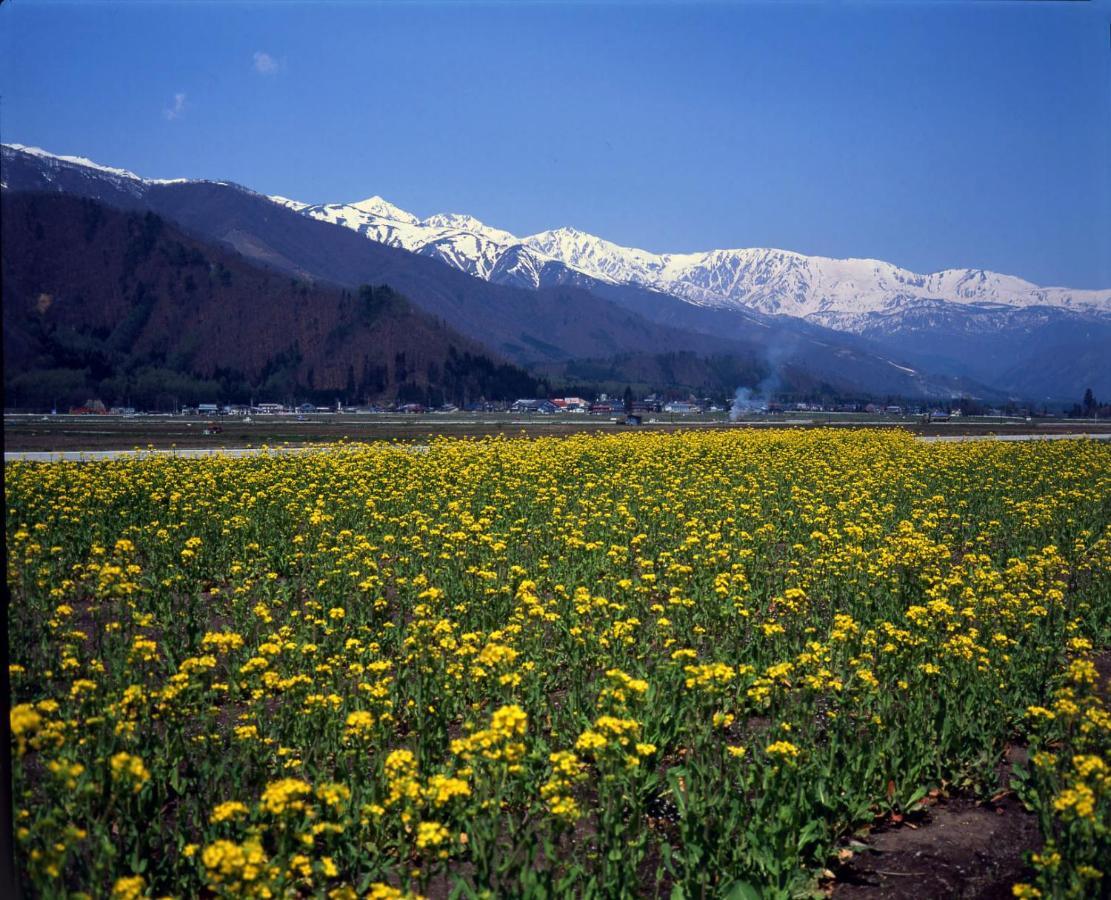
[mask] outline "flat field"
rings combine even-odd
[[[1111,641],[1111,444],[1096,441],[923,443],[901,430],[716,430],[513,439],[433,440],[423,454],[390,444],[242,458],[168,456],[93,463],[12,463],[5,467],[16,858],[32,896],[401,896],[779,897],[849,889],[843,877],[874,836],[927,833],[943,810],[990,810],[1007,796],[1037,837],[997,888],[1027,896],[1100,896],[1111,876],[1111,714],[1098,665]],[[905,896],[931,895],[913,879]]]
[[[436,437],[474,438],[488,436],[535,437],[624,432],[634,429],[618,422],[616,416],[567,414],[547,415],[460,412],[413,414],[334,414],[302,416],[258,415],[247,421],[240,417],[219,417],[219,433],[205,434],[206,418],[184,416],[6,415],[4,419],[5,452],[127,451],[147,447],[162,450],[316,446],[327,443],[389,441],[425,443]],[[822,428],[894,428],[929,437],[982,436],[1027,436],[1050,437],[1073,434],[1111,435],[1111,422],[1073,419],[996,417],[966,417],[926,424],[921,416],[881,416],[859,413],[799,413],[752,415],[732,424],[727,414],[646,414],[639,431],[664,432],[710,429]]]

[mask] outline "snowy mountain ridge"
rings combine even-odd
[[[150,184],[170,184],[185,183],[188,179],[152,179],[144,178],[126,169],[105,166],[83,157],[52,154],[42,148],[14,143],[3,145],[36,157],[47,162],[61,163],[95,170],[100,173],[136,182]]]
[[[671,384],[683,376],[654,354],[694,352],[699,359],[750,360],[779,372],[788,363],[834,390],[903,395],[1002,390],[1010,397],[1074,402],[1089,386],[1099,395],[1111,394],[1106,348],[1111,345],[1111,290],[1084,291],[1039,287],[1023,279],[976,269],[953,269],[922,275],[879,260],[826,258],[762,248],[667,254],[625,247],[570,227],[520,237],[464,214],[438,214],[423,219],[377,196],[349,204],[313,204],[261,194],[234,183],[184,179],[154,180],[83,158],[0,144],[0,183],[7,193],[67,193],[118,209],[152,213],[294,277],[357,285],[385,280],[467,335],[525,365],[557,358],[624,361],[614,354],[633,353],[630,374]],[[491,290],[484,282],[529,290]],[[314,221],[320,219],[343,227],[343,234]]]
[[[441,213],[422,220],[377,196],[349,204],[309,205],[272,195],[271,200],[310,217],[349,228],[375,241],[435,258],[482,279],[536,288],[543,286],[540,272],[545,266],[558,261],[544,253],[524,246],[523,242],[509,232],[490,227],[469,215]]]
[[[898,329],[902,317],[944,310],[954,313],[970,308],[980,312],[1049,307],[1067,312],[1111,318],[1111,291],[1042,287],[1017,277],[979,269],[952,269],[922,275],[877,259],[835,259],[770,248],[725,249],[691,253],[657,253],[623,246],[568,226],[521,237],[465,214],[441,213],[422,219],[377,195],[349,204],[309,204],[273,194],[268,199],[305,216],[345,227],[375,241],[430,257],[491,282],[534,288],[573,283],[589,288],[592,282],[641,286],[676,296],[697,306],[801,317],[837,330],[859,332],[881,328]],[[40,148],[13,144],[3,147],[34,156],[43,163],[48,181],[65,173],[106,178],[127,194],[138,194],[147,185],[181,184],[187,179],[146,179],[126,169],[104,166],[83,157],[52,154]]]
[[[438,214],[422,220],[377,197],[358,203],[309,206],[274,197],[270,198],[306,215],[349,227],[374,240],[435,257],[486,280],[498,280],[501,257],[511,252],[517,264],[513,283],[546,286],[545,276],[561,283],[578,275],[616,284],[634,284],[674,295],[700,306],[743,309],[806,318],[837,329],[855,331],[865,319],[939,301],[961,304],[1013,307],[1050,306],[1086,313],[1111,315],[1111,290],[1077,290],[1059,287],[1041,287],[1017,277],[978,269],[953,269],[923,275],[877,259],[835,259],[770,248],[744,248],[677,254],[652,252],[623,246],[566,226],[523,237],[487,225],[467,214]]]

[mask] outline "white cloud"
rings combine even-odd
[[[268,53],[261,51],[256,51],[253,55],[255,72],[265,75],[272,75],[278,72],[280,67],[279,62]]]
[[[177,92],[174,96],[173,104],[163,110],[163,115],[167,120],[172,121],[178,118],[183,114],[186,103],[186,93],[182,92]]]

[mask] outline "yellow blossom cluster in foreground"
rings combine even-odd
[[[1032,762],[1016,782],[1048,838],[1018,896],[1094,896],[1107,891],[1111,853],[1111,716],[1095,662],[1111,640],[1111,446],[1089,441],[924,445],[901,433],[718,432],[436,442],[425,453],[394,445],[342,446],[301,455],[8,465],[7,477],[13,756],[18,862],[33,895],[399,897],[432,892],[518,896],[717,895],[750,888],[772,898],[813,889],[845,836],[882,815],[914,809],[929,790],[989,797],[1006,741],[1029,740]]]

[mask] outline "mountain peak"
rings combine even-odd
[[[348,204],[352,208],[364,213],[410,224],[420,224],[419,218],[389,202],[380,196],[375,195],[364,200]]]
[[[423,220],[420,224],[426,227],[476,234],[500,243],[516,242],[517,238],[509,232],[489,226],[476,218],[467,214],[451,213],[438,213]]]
[[[552,236],[564,238],[578,239],[601,240],[595,236],[569,225],[565,225],[552,229],[542,233]]]
[[[480,220],[467,214],[459,213],[437,213],[423,220],[421,224],[432,227],[451,228],[458,228],[462,230],[473,230],[486,227]]]
[[[522,238],[526,243],[535,247],[539,247],[545,244],[582,247],[593,247],[599,249],[603,249],[607,252],[614,250],[644,255],[647,251],[622,246],[592,233],[586,232],[569,225],[565,225],[557,228],[544,231]]]

